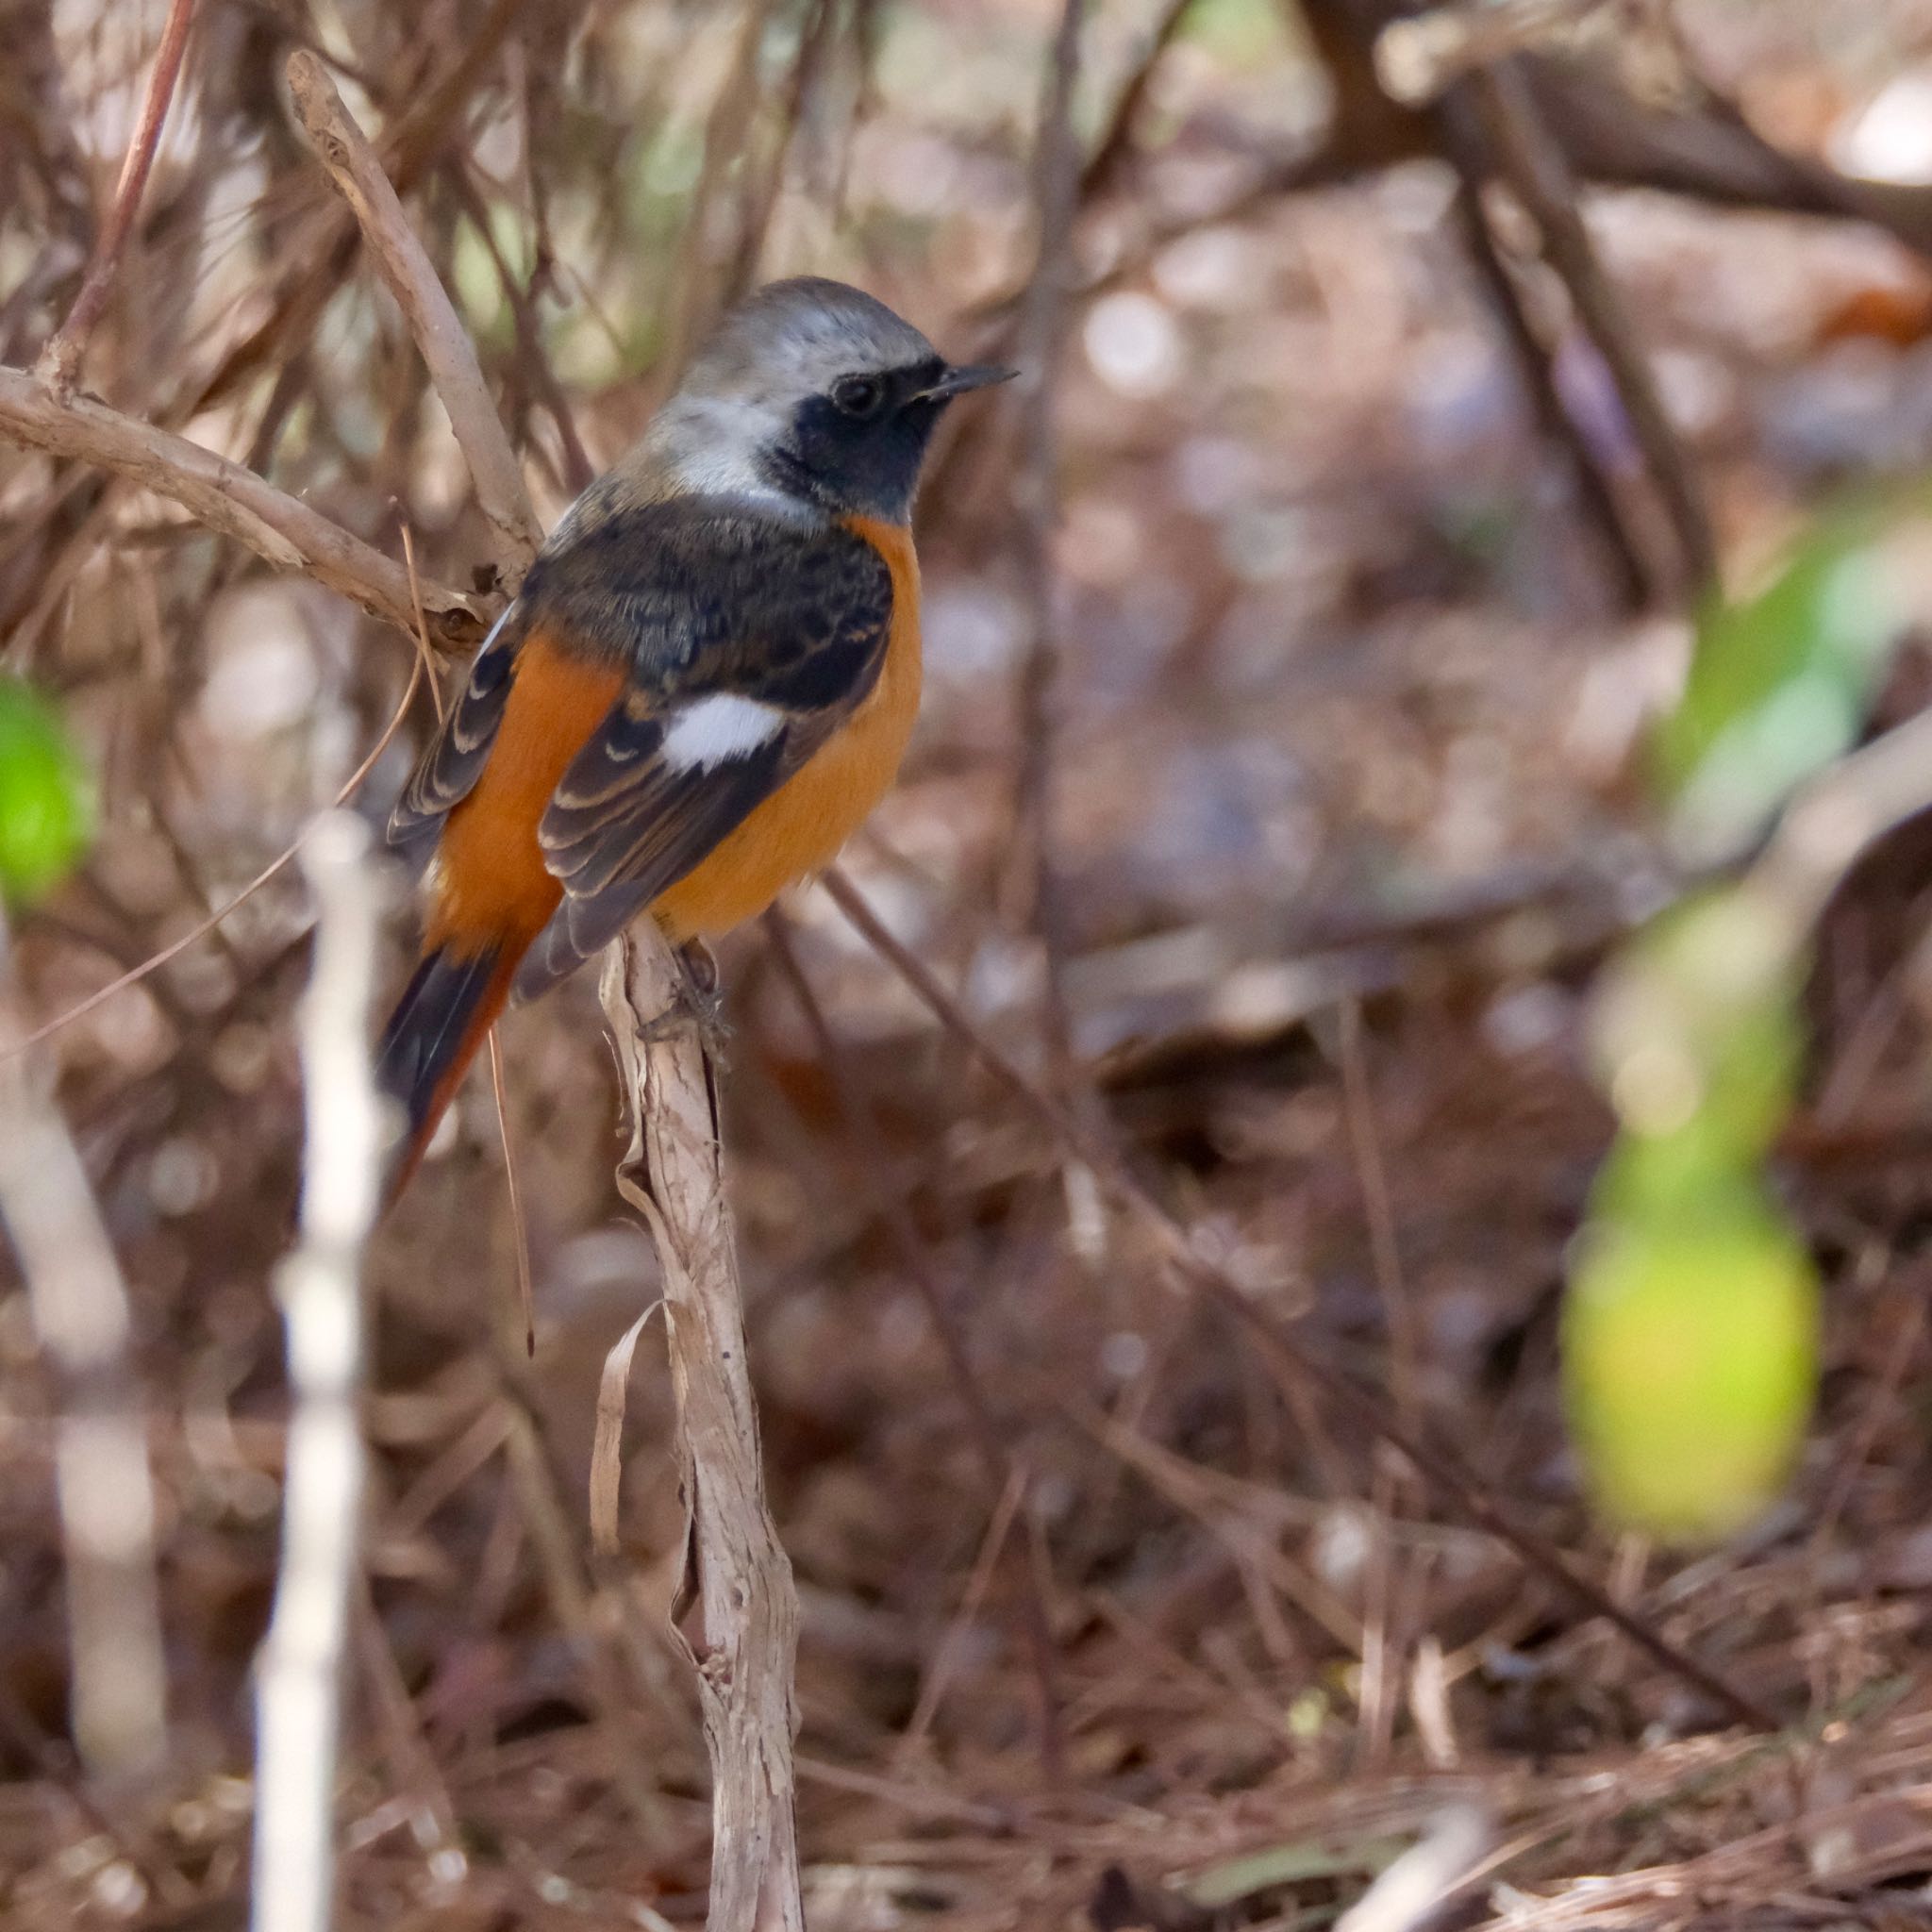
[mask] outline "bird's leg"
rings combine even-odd
[[[724,1018],[724,992],[717,960],[702,939],[690,939],[673,948],[680,984],[671,1006],[646,1029],[645,1038],[658,1038],[686,1024],[694,1028],[708,1056],[716,1063],[723,1064],[732,1030]]]

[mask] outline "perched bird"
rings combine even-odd
[[[674,943],[719,935],[763,911],[783,889],[827,863],[892,782],[913,726],[921,683],[919,572],[908,526],[915,488],[932,429],[951,399],[1014,372],[947,363],[922,334],[872,296],[829,279],[795,278],[769,285],[724,319],[636,446],[572,505],[473,661],[466,683],[391,816],[390,841],[408,850],[432,841],[421,959],[382,1036],[376,1077],[408,1115],[389,1179],[391,1199],[408,1179],[466,1068],[508,998],[542,993],[649,908]]]

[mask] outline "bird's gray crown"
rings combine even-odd
[[[823,277],[799,276],[770,283],[729,313],[701,349],[679,386],[679,394],[719,396],[754,404],[782,403],[823,391],[841,375],[899,369],[927,361],[937,353],[924,336],[874,297],[854,287]]]
[[[578,499],[552,537],[552,547],[567,544],[626,508],[682,493],[701,493],[793,521],[822,521],[825,511],[774,474],[774,454],[794,439],[800,410],[844,375],[883,374],[940,360],[927,339],[874,297],[848,285],[820,277],[796,277],[771,283],[736,308],[718,324],[636,446]],[[917,452],[901,491],[909,495]]]

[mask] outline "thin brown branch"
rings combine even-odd
[[[1017,401],[1023,425],[1021,464],[1014,495],[1014,535],[1031,634],[1020,683],[1020,760],[1015,801],[1018,858],[1025,872],[1019,881],[1025,916],[1040,934],[1045,958],[1044,1022],[1055,1070],[1062,1071],[1068,1056],[1066,1006],[1060,969],[1064,952],[1055,877],[1052,788],[1055,691],[1060,653],[1052,550],[1058,518],[1058,464],[1056,427],[1056,388],[1072,275],[1071,240],[1080,184],[1079,158],[1071,123],[1072,100],[1079,71],[1085,0],[1063,0],[1036,142],[1034,187],[1038,231],[1035,269],[1019,316]]]
[[[1527,54],[1521,60],[1547,125],[1555,131],[1576,175],[1598,185],[1648,188],[1724,207],[1869,222],[1924,256],[1932,256],[1932,192],[1922,185],[1859,180],[1771,145],[1724,102],[1708,99],[1696,110],[1668,110],[1641,105],[1594,69]]]
[[[1396,1228],[1395,1212],[1365,1058],[1360,1000],[1347,997],[1341,1007],[1341,1058],[1346,1125],[1368,1225],[1375,1279],[1390,1341],[1392,1397],[1398,1414],[1411,1427],[1420,1418],[1420,1350],[1416,1313],[1407,1287]]]
[[[118,266],[142,196],[177,80],[194,10],[194,0],[172,0],[134,133],[125,155],[113,201],[71,310],[38,359],[35,375],[63,399],[72,393],[87,344],[105,309]]]
[[[1716,545],[1703,496],[1621,298],[1603,269],[1578,205],[1578,183],[1568,158],[1542,113],[1517,57],[1511,57],[1472,76],[1473,98],[1503,176],[1536,223],[1545,258],[1569,292],[1579,320],[1607,366],[1659,495],[1669,513],[1681,556],[1685,594],[1693,595],[1718,580]]]
[[[1082,209],[1111,190],[1130,153],[1134,125],[1157,71],[1194,0],[1164,0],[1161,13],[1144,40],[1139,57],[1114,102],[1107,124],[1096,139],[1081,170],[1077,199]]]
[[[760,261],[764,258],[791,153],[814,106],[814,92],[823,83],[841,9],[833,0],[815,0],[802,28],[782,108],[775,117],[776,126],[766,131],[763,142],[767,151],[759,167],[746,162],[741,190],[739,229],[732,263],[723,290],[727,304],[741,300],[755,286]]]
[[[355,215],[377,269],[405,316],[470,469],[479,506],[491,525],[507,588],[513,593],[542,541],[542,531],[476,358],[473,344],[373,149],[315,56],[300,49],[289,58],[286,75],[304,134]]]
[[[580,1661],[584,1683],[607,1739],[613,1779],[644,1845],[665,1845],[672,1837],[661,1790],[664,1772],[638,1718],[657,1701],[640,1671],[626,1667],[634,1654],[598,1612],[580,1543],[579,1524],[567,1500],[568,1494],[545,1449],[537,1408],[515,1376],[522,1364],[505,1354],[505,1401],[508,1409],[507,1464],[552,1613]]]
[[[242,542],[277,569],[304,574],[406,633],[413,630],[416,612],[406,568],[249,470],[179,436],[116,411],[80,393],[62,401],[25,371],[0,366],[0,439],[58,458],[87,461],[179,505],[206,527]],[[487,622],[484,603],[432,581],[420,586],[432,635],[441,649],[462,649],[479,641]]]
[[[686,208],[676,259],[665,281],[666,298],[660,313],[663,366],[678,374],[722,304],[724,294],[724,265],[718,257],[718,205],[748,147],[761,100],[758,59],[774,0],[748,0],[741,13],[727,71],[707,120],[699,175]]]
[[[1008,1549],[1016,1546],[1010,1534],[1028,1490],[1024,1472],[1016,1466],[993,1501],[980,1550],[969,1573],[956,1608],[923,1674],[918,1699],[894,1745],[893,1761],[902,1767],[916,1762],[924,1747],[951,1683],[965,1637],[977,1619],[999,1565]],[[1021,1568],[1031,1572],[1021,1550]]]
[[[422,599],[422,586],[414,553],[412,532],[406,517],[399,525],[406,569],[409,582],[414,620],[412,640],[416,645],[418,666],[427,679],[430,698],[438,727],[443,724],[445,718],[445,701],[438,682]]]
[[[1542,1538],[1516,1522],[1491,1498],[1481,1479],[1439,1431],[1412,1431],[1390,1415],[1386,1403],[1345,1373],[1327,1365],[1204,1252],[1188,1232],[1135,1178],[1111,1142],[1086,1129],[1011,1061],[924,963],[893,936],[842,874],[832,868],[822,878],[826,891],[862,937],[901,974],[946,1029],[998,1076],[1063,1148],[1090,1168],[1117,1205],[1146,1230],[1178,1277],[1234,1319],[1283,1369],[1396,1451],[1448,1507],[1501,1541],[1529,1568],[1548,1579],[1593,1615],[1603,1617],[1633,1642],[1733,1719],[1757,1728],[1776,1730],[1779,1722],[1766,1707],[1616,1601]]]
[[[1595,447],[1566,406],[1557,382],[1552,352],[1530,323],[1522,292],[1500,251],[1482,202],[1483,169],[1466,98],[1443,103],[1436,116],[1446,154],[1459,177],[1454,213],[1526,388],[1539,427],[1568,461],[1581,508],[1602,541],[1617,603],[1628,609],[1641,608],[1649,598],[1663,599],[1640,537]]]
[[[714,1778],[709,1932],[804,1932],[793,1802],[794,1671],[798,1606],[791,1567],[766,1507],[755,1401],[748,1369],[733,1226],[724,1189],[711,1072],[694,1024],[673,1017],[687,997],[684,980],[659,934],[648,922],[607,952],[601,993],[630,1104],[631,1142],[617,1170],[618,1188],[652,1230],[662,1271],[683,1490],[690,1514],[696,1609],[694,1632],[679,1631],[694,1669]]]
[[[1773,837],[1754,863],[1741,886],[1777,912],[1789,931],[1808,932],[1851,868],[1879,840],[1932,806],[1932,711],[1924,711],[1857,750],[1812,779],[1787,808]]]
[[[459,1856],[461,1829],[456,1807],[383,1623],[366,1570],[356,1582],[353,1609],[358,1662],[383,1737],[391,1784],[414,1798],[412,1824],[417,1841],[426,1853]]]
[[[524,1324],[526,1354],[534,1357],[536,1347],[533,1283],[528,1232],[514,1140],[509,1122],[506,1076],[498,1026],[492,1026],[487,1036],[493,1096],[505,1164],[507,1191],[511,1218],[520,1307]]]
[[[1690,108],[1661,108],[1638,100],[1603,65],[1527,52],[1514,57],[1547,125],[1577,176],[1593,184],[1654,189],[1717,206],[1869,221],[1922,254],[1932,254],[1932,195],[1923,186],[1857,180],[1771,145],[1735,109],[1705,87],[1703,99]],[[1316,46],[1337,81],[1337,121],[1326,144],[1359,171],[1412,158],[1430,149],[1425,116],[1386,95],[1374,78],[1374,42],[1385,26],[1414,10],[1407,0],[1301,0]]]

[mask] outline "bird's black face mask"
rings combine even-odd
[[[797,409],[789,442],[774,454],[784,484],[834,511],[903,524],[908,518],[930,437],[939,418],[956,395],[1006,379],[1011,371],[976,365],[953,366],[935,357],[907,368],[843,375],[824,393],[808,398]]]

